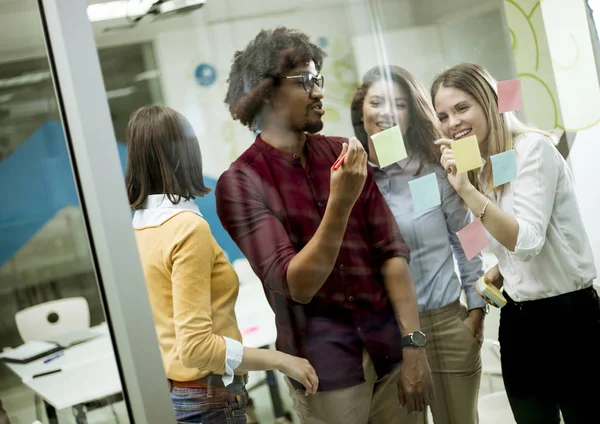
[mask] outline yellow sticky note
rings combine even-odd
[[[455,159],[458,173],[462,173],[482,167],[482,161],[477,138],[474,134],[473,136],[468,137],[454,141],[451,144]]]
[[[406,158],[407,154],[402,134],[400,127],[397,125],[395,126],[371,136],[379,162],[380,167],[384,167]]]

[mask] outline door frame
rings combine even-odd
[[[47,52],[73,170],[73,175],[80,199],[100,294],[115,350],[115,355],[121,378],[124,396],[131,422],[140,423],[176,423],[159,349],[142,268],[131,222],[131,216],[112,122],[91,22],[87,16],[87,0],[37,0],[44,33]]]

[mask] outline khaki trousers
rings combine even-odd
[[[478,424],[477,404],[481,373],[480,346],[462,321],[468,314],[467,309],[457,301],[447,306],[420,314],[420,326],[428,338],[426,353],[432,372],[435,394],[431,409],[435,424]],[[365,382],[356,386],[305,396],[303,391],[297,391],[288,383],[294,406],[302,424],[422,424],[428,421],[425,413],[408,414],[406,408],[400,408],[398,398],[398,383],[401,372],[400,364],[387,375],[379,380],[369,356],[365,351],[363,358]]]
[[[374,366],[366,350],[363,355],[363,365],[365,382],[356,386],[330,391],[318,392],[314,395],[305,396],[303,391],[296,391],[288,381],[291,396],[294,403],[294,408],[297,413],[302,424],[424,424],[423,413],[409,414],[405,408],[401,408],[399,402],[398,383],[402,367],[398,364],[391,372],[382,378],[378,380]]]
[[[428,341],[426,349],[427,358],[432,372],[435,394],[431,407],[433,418],[435,424],[478,424],[477,406],[481,374],[480,346],[463,322],[468,313],[465,307],[457,301],[444,307],[434,310],[420,313],[420,325],[423,332],[427,335]]]

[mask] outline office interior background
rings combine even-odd
[[[254,135],[232,119],[224,103],[230,63],[235,51],[244,47],[260,30],[285,26],[306,32],[328,54],[322,72],[326,80],[324,134],[351,137],[350,102],[364,72],[376,64],[389,63],[407,68],[428,88],[438,72],[461,61],[471,61],[485,66],[497,80],[521,79],[523,91],[522,118],[540,128],[555,132],[560,138],[559,150],[567,159],[575,175],[580,206],[598,266],[600,262],[600,199],[597,195],[597,159],[600,155],[600,101],[599,70],[600,53],[597,24],[600,19],[600,0],[301,0],[207,0],[204,8],[158,20],[149,15],[133,26],[121,17],[100,21],[101,8],[89,10],[122,170],[126,159],[125,128],[132,110],[146,104],[168,105],[189,118],[199,139],[207,184],[212,188],[222,172],[254,141]],[[0,210],[0,349],[19,346],[24,341],[15,321],[16,312],[38,304],[73,297],[85,297],[89,308],[89,326],[95,327],[106,321],[106,305],[99,282],[93,246],[64,129],[38,4],[35,0],[0,0],[0,190],[3,200]],[[486,320],[480,412],[482,423],[493,423],[509,411],[504,398],[496,344],[499,311],[493,310]],[[45,421],[34,392],[4,365],[0,364],[0,396],[13,424],[30,424],[38,417]],[[222,228],[216,215],[213,193],[198,201],[215,237],[240,272],[241,285],[256,283],[241,253]],[[88,412],[89,423],[134,422],[125,400]],[[250,392],[259,423],[275,422],[268,387],[263,385]],[[58,410],[58,422],[76,422],[71,408]],[[280,385],[284,405],[291,411],[285,384]],[[486,253],[486,266],[494,265],[494,258]],[[90,1],[90,7],[110,2]]]

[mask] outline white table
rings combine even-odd
[[[275,344],[277,333],[274,314],[265,296],[263,287],[260,281],[256,277],[252,279],[247,278],[240,287],[238,299],[235,310],[239,328],[242,334],[243,340],[243,344],[248,347],[261,348],[266,348]],[[280,394],[278,381],[273,370],[266,371],[266,379],[247,389],[250,391],[264,384],[268,385],[273,408],[273,412],[276,419],[283,418],[287,418],[288,422],[292,422],[291,414],[285,410]],[[239,271],[238,274],[243,275]]]
[[[122,391],[122,387],[107,324],[102,324],[90,330],[97,332],[99,337],[64,350],[62,356],[44,365],[44,358],[25,364],[4,363],[8,368],[20,377],[23,383],[44,400],[50,423],[57,423],[56,410],[71,407],[78,411],[87,403],[114,395],[119,395]],[[55,370],[62,371],[35,378],[33,376]],[[85,422],[85,415],[77,422]]]
[[[91,329],[100,336],[87,342],[66,349],[62,356],[46,364],[43,358],[27,364],[5,363],[28,387],[44,400],[51,424],[57,423],[56,410],[72,407],[78,424],[86,422],[84,405],[90,409],[89,403],[97,400],[110,398],[113,402],[122,400],[122,386],[108,327],[105,323]],[[274,344],[276,339],[276,330],[273,313],[265,297],[262,285],[253,282],[241,286],[236,309],[238,325],[243,336],[245,346],[259,348],[264,348]],[[275,374],[271,372],[266,375],[270,387],[276,416],[283,416]],[[32,376],[59,369],[59,372],[35,378]]]
[[[266,299],[262,285],[253,283],[240,286],[238,300],[236,304],[235,311],[239,328],[243,338],[243,344],[248,347],[259,348],[275,344],[277,333],[274,314]]]

